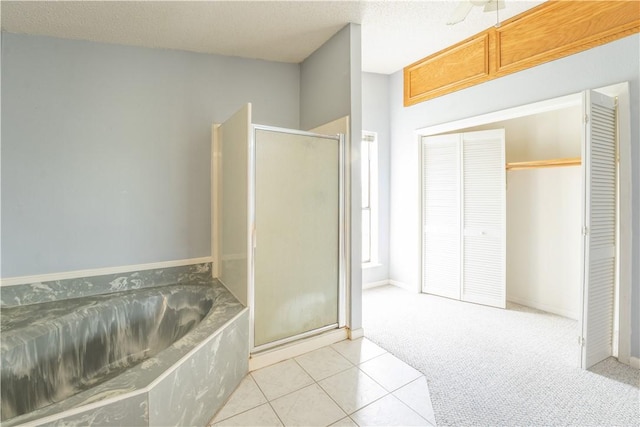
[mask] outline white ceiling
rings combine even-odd
[[[475,7],[464,22],[451,26],[445,25],[446,20],[456,7],[457,0],[429,1],[239,1],[137,1],[133,2],[85,1],[74,2],[58,1],[39,2],[31,1],[4,1],[0,3],[2,30],[6,31],[147,47],[175,49],[297,63],[302,61],[350,21],[362,25],[362,63],[364,71],[388,74],[496,24],[496,13],[484,13],[482,7]],[[501,21],[540,4],[544,1],[505,0],[506,8],[499,11]]]

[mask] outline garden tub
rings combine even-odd
[[[0,347],[2,424],[8,426],[22,424],[36,425],[57,424],[146,425],[203,425],[207,422],[246,373],[248,357],[248,312],[217,280],[208,283],[178,284],[4,308],[0,320],[1,340]]]

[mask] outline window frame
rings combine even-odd
[[[379,188],[378,183],[379,179],[378,158],[378,136],[376,132],[362,130],[361,144],[369,142],[368,151],[368,164],[364,164],[364,158],[361,158],[362,177],[368,171],[368,198],[369,202],[368,206],[361,205],[361,218],[363,218],[365,209],[369,211],[369,258],[361,261],[362,268],[369,268],[379,266],[379,200]],[[364,228],[361,243],[363,247],[363,256],[364,254]],[[365,188],[362,189],[364,195]]]

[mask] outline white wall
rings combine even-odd
[[[581,192],[582,184],[580,167],[554,168],[511,171],[507,174],[508,185],[507,190],[507,300],[578,320],[580,314],[581,248]]]
[[[378,256],[379,265],[363,269],[363,285],[389,280],[389,222],[390,148],[389,117],[389,75],[369,73],[362,73],[362,116],[363,130],[377,133],[378,153],[378,203],[379,207],[378,224],[378,247],[379,251]]]
[[[514,162],[560,158],[581,157],[581,106],[575,106],[561,109],[488,124],[467,129],[464,131],[469,131],[504,128],[506,133],[505,153],[507,162]]]
[[[222,122],[247,102],[253,102],[256,123],[298,128],[300,65],[184,52],[2,33],[2,155],[1,163],[2,243],[2,277],[9,277],[197,258],[211,256],[211,198],[210,193],[211,123]]]
[[[580,302],[581,206],[581,167],[562,167],[541,169],[508,171],[506,200],[507,210],[507,259],[506,272],[507,300],[578,320]],[[576,106],[461,130],[465,132],[499,128],[504,128],[506,136],[506,162],[516,162],[581,156],[581,107]]]
[[[597,88],[625,81],[630,81],[632,163],[633,196],[639,194],[640,172],[640,108],[640,35],[636,34],[583,52],[409,107],[403,107],[403,71],[392,74],[390,91],[391,107],[391,219],[390,229],[391,243],[390,278],[418,290],[420,266],[419,250],[420,246],[419,209],[419,146],[415,133],[416,129],[452,121],[579,92],[588,88]],[[640,262],[634,262],[632,277],[632,329],[631,356],[640,357]],[[640,196],[632,199],[633,245],[633,260],[640,260]]]

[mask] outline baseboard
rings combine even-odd
[[[213,258],[210,256],[206,257],[144,264],[122,266],[101,268],[63,272],[29,276],[20,276],[0,279],[0,286],[10,286],[34,283],[89,277],[123,273],[128,272],[175,267],[212,262]]]
[[[634,357],[630,357],[630,366],[636,369],[640,369],[640,358]]]
[[[560,309],[556,307],[523,298],[509,296],[507,299],[508,302],[512,302],[518,304],[536,309],[561,316],[569,318],[573,320],[578,320],[578,314],[569,310]]]
[[[387,285],[391,284],[389,280],[383,280],[381,281],[372,282],[364,284],[363,283],[362,289],[364,290]]]
[[[286,360],[290,359],[311,351],[330,345],[348,338],[348,330],[345,328],[325,332],[319,335],[300,340],[277,348],[252,355],[249,360],[249,372]]]
[[[389,284],[401,288],[410,292],[416,293],[420,293],[419,292],[415,287],[410,285],[403,282],[393,280],[389,280]]]
[[[351,341],[352,340],[358,339],[364,337],[364,331],[363,327],[358,329],[353,330],[349,329],[348,332],[348,337]]]

